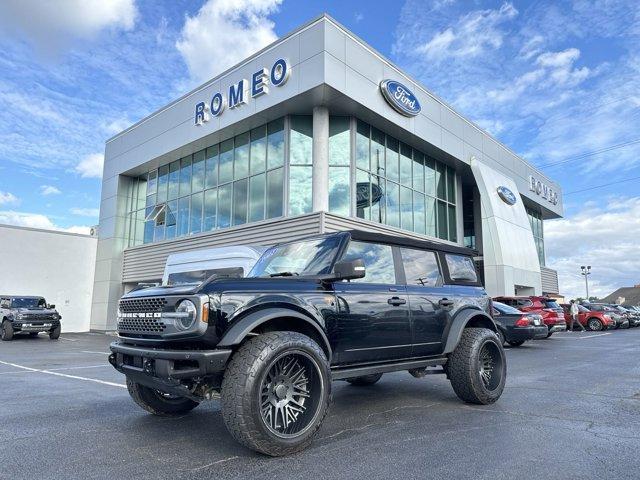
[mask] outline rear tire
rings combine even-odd
[[[185,414],[199,405],[199,403],[190,399],[182,397],[171,396],[142,385],[127,378],[126,382],[128,391],[135,403],[148,412],[154,415],[165,417],[170,417]]]
[[[57,326],[56,328],[49,333],[49,338],[52,340],[56,340],[60,337],[61,331],[61,326]]]
[[[382,373],[375,374],[356,377],[348,378],[345,380],[352,385],[357,386],[367,386],[372,385],[378,382],[382,376]]]
[[[2,323],[2,327],[0,330],[0,337],[2,341],[11,341],[13,338],[14,334],[14,330],[12,324],[7,320],[6,320]]]
[[[317,343],[301,333],[277,331],[263,334],[246,341],[232,357],[225,372],[221,392],[222,415],[225,425],[233,437],[244,446],[270,456],[283,456],[302,450],[308,446],[321,425],[327,413],[331,395],[331,376],[326,355]]]
[[[524,344],[526,342],[521,340],[522,341],[509,341],[507,342],[510,346],[514,347],[518,347]]]
[[[591,318],[587,320],[587,328],[591,331],[600,331],[604,328],[603,324],[599,319],[595,318]]]
[[[452,386],[457,396],[465,402],[477,404],[491,404],[498,400],[503,392],[506,380],[506,359],[503,348],[493,331],[485,328],[464,328],[459,342],[454,351],[450,354],[446,367]]]

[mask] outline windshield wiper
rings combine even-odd
[[[300,275],[296,272],[292,272],[284,271],[286,272],[281,272],[275,273],[268,275],[271,277],[283,277],[294,276],[298,276]]]

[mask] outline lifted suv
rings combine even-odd
[[[31,296],[0,296],[0,336],[3,341],[9,341],[13,339],[14,335],[22,333],[27,333],[32,336],[36,336],[41,332],[45,332],[49,334],[50,339],[55,340],[59,338],[61,330],[61,317],[55,309],[55,305],[48,305],[43,297]]]
[[[163,416],[184,414],[203,401],[220,395],[224,423],[235,439],[250,448],[272,456],[286,455],[305,448],[323,422],[329,406],[332,380],[345,380],[355,386],[373,385],[387,372],[406,370],[416,378],[429,373],[446,373],[458,398],[470,403],[491,404],[501,396],[506,380],[506,358],[490,313],[490,299],[478,281],[471,250],[453,246],[356,231],[323,235],[275,246],[264,252],[247,278],[215,278],[196,286],[162,287],[139,290],[123,296],[119,303],[118,332],[121,339],[111,345],[110,363],[127,377],[127,389],[135,402],[150,413]]]

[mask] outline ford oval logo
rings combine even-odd
[[[405,86],[399,82],[387,79],[382,81],[380,84],[381,91],[385,99],[396,111],[405,116],[409,117],[416,116],[421,110],[420,104],[416,96]]]
[[[499,196],[503,201],[509,205],[513,205],[517,202],[517,198],[513,192],[509,189],[507,187],[501,186],[497,188],[497,192]]]

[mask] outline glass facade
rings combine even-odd
[[[128,197],[127,226],[130,246],[160,241],[278,217],[301,215],[312,211],[312,175],[313,117],[309,115],[292,115],[255,128],[162,166],[132,180]],[[345,216],[353,216],[414,232],[457,242],[456,177],[454,170],[372,126],[348,116],[330,116],[328,150],[329,157],[328,202],[330,212]]]
[[[526,211],[528,216],[532,231],[536,248],[538,254],[539,260],[541,266],[545,266],[544,236],[542,213],[526,207]]]

